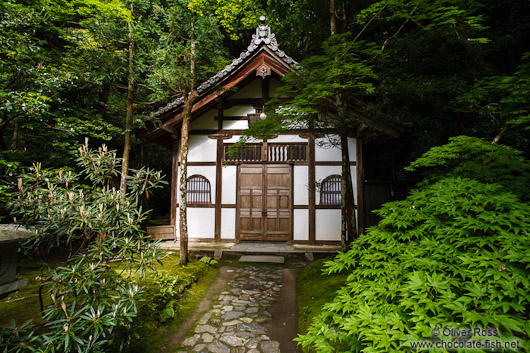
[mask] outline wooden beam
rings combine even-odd
[[[169,133],[172,139],[178,139],[179,132],[177,129],[170,125],[163,125],[162,124],[161,129]]]
[[[316,203],[315,186],[315,139],[314,135],[310,134],[308,138],[308,185],[309,183],[308,192],[308,205],[309,209],[308,216],[308,228],[309,244],[315,244],[316,238],[316,211],[315,207]]]

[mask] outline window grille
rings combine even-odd
[[[322,181],[321,188],[321,200],[320,205],[341,205],[341,175],[331,175],[326,178]]]
[[[206,177],[199,175],[191,175],[187,180],[187,187],[186,200],[188,204],[211,204],[211,187],[210,183]]]
[[[262,151],[262,144],[248,144],[235,148],[228,144],[224,146],[224,160],[232,162],[262,162],[266,158],[265,160],[271,162],[303,162],[307,162],[307,143],[268,143],[266,151]],[[266,156],[261,155],[265,152]]]
[[[225,161],[235,161],[254,162],[262,160],[261,152],[262,144],[247,144],[243,146],[238,146],[236,150],[230,150],[231,145],[224,145],[225,152],[224,150]]]

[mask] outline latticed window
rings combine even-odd
[[[331,175],[326,178],[322,181],[321,188],[321,200],[320,205],[341,205],[341,175]]]
[[[211,187],[210,183],[206,177],[199,175],[191,175],[187,180],[187,189],[186,200],[188,204],[211,204]]]

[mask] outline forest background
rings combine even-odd
[[[88,136],[92,147],[105,143],[125,157],[131,143],[130,165],[134,168],[147,165],[170,175],[169,152],[134,137],[146,118],[160,106],[188,92],[191,84],[199,83],[221,69],[246,48],[260,16],[265,15],[283,50],[299,62],[313,58],[320,60],[344,58],[343,71],[330,74],[331,83],[340,81],[340,93],[348,103],[355,103],[360,114],[380,124],[391,124],[405,130],[400,139],[386,143],[374,144],[381,138],[368,129],[364,134],[366,161],[365,179],[381,179],[394,183],[396,190],[407,190],[418,181],[402,173],[403,168],[433,146],[445,144],[451,136],[466,135],[503,143],[529,154],[528,134],[530,83],[530,7],[528,1],[338,1],[303,0],[299,1],[141,0],[132,1],[110,0],[71,1],[40,0],[36,1],[5,1],[0,6],[0,157],[2,167],[2,192],[13,180],[14,170],[38,161],[45,167],[74,166],[78,148]],[[168,213],[169,191],[165,190],[142,202],[155,209],[154,216],[163,216]],[[196,72],[190,73],[191,46],[196,44]],[[338,87],[325,87],[322,94],[336,94]],[[360,66],[349,66],[345,52]],[[310,86],[309,90],[318,91],[320,87]]]

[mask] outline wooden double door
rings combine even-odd
[[[239,166],[237,212],[237,224],[239,239],[243,241],[249,240],[262,241],[287,241],[292,240],[292,167],[288,164],[243,164]]]

